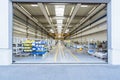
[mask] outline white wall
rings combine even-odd
[[[100,24],[96,26],[94,26],[94,27],[83,32],[77,35],[72,37],[72,38],[79,37],[73,40],[75,40],[75,41],[84,42],[94,40],[95,41],[99,41],[97,40],[102,41],[107,41],[107,23],[105,22]],[[83,41],[81,41],[81,40],[82,40]]]
[[[113,6],[111,8],[111,16],[112,14],[111,21],[111,40],[112,38],[111,43],[111,59],[112,57],[111,61],[113,61],[111,63],[116,65],[119,64],[120,66],[120,8],[119,10],[120,6],[120,0],[112,0],[111,4],[109,5]]]
[[[9,21],[10,17],[12,17],[12,13],[13,12],[9,12],[9,10],[11,11],[10,7],[11,9],[12,5],[11,7],[11,2],[8,0],[0,0],[0,10],[3,10],[0,13],[0,65],[7,65],[12,63],[12,57],[11,53],[12,53],[10,48],[9,47],[11,43],[12,45],[12,42],[10,42],[10,38],[12,38],[12,37],[8,35],[12,32],[8,32],[11,31],[11,26],[10,24],[12,23],[10,19]],[[119,36],[120,32],[120,8],[119,10],[120,6],[120,0],[110,0],[112,1],[111,4],[108,5],[111,5],[111,10],[110,10],[108,15],[110,16],[108,17],[112,16],[111,18],[111,22],[110,22],[110,18],[108,19],[109,23],[111,23],[112,24],[108,26],[111,26],[111,36],[108,38],[111,39],[111,46],[112,44],[111,49],[112,47],[111,52],[111,64],[118,65],[120,65],[120,46],[119,48],[120,44],[120,34]]]
[[[12,5],[10,1],[11,0],[0,0],[0,11],[1,9],[0,16],[0,65],[8,65],[12,63],[12,50],[11,45],[12,37],[11,39],[12,33],[12,19],[11,21],[12,13]]]
[[[27,38],[27,31],[28,33],[28,38],[33,38],[33,40],[37,34],[37,40],[38,39],[42,38],[41,37],[41,36],[45,37],[45,35],[41,34],[42,33],[38,30],[37,29],[37,33],[36,35],[36,31],[34,27],[33,28],[29,26],[28,32],[26,29],[27,28],[25,24],[18,21],[19,20],[14,19],[13,26],[13,38],[16,37]]]
[[[9,43],[8,45],[9,41],[9,34],[8,36],[9,30],[8,28],[9,24],[8,17],[9,9],[8,4],[9,6],[8,0],[3,0],[5,1],[0,1],[0,10],[2,10],[0,13],[0,19],[1,17],[0,22],[0,48],[9,48]],[[3,8],[3,6],[4,6],[4,7]]]
[[[99,33],[92,34],[82,37],[82,41],[88,40],[92,40],[96,41],[100,40],[98,41],[107,41],[107,31],[103,31],[101,32],[97,32]]]

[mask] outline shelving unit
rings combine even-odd
[[[23,53],[23,44],[21,43],[13,43],[13,54],[16,56],[21,54],[22,51]]]
[[[27,41],[23,42],[23,54],[21,55],[28,56],[32,53],[32,43],[35,41],[31,40],[25,40]]]
[[[32,43],[23,43],[23,48],[24,46],[23,51],[25,53],[31,53],[32,51]]]
[[[36,41],[32,43],[32,55],[36,56],[37,55],[45,55],[43,54],[47,53],[48,49],[47,48],[47,42],[42,40],[41,41],[37,40]]]

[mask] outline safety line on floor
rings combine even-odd
[[[63,44],[61,47],[62,54],[65,59],[65,53],[63,48]]]
[[[60,61],[63,61],[63,57],[61,45],[59,47],[59,53],[60,51],[59,56],[60,54],[59,58],[60,56]]]
[[[63,61],[64,56],[63,55],[62,44],[59,48],[61,57]]]
[[[72,53],[69,51],[69,52],[73,58],[77,61],[80,61],[77,56]]]
[[[65,58],[65,54],[63,48],[62,49],[62,53],[64,58]]]
[[[57,47],[56,53],[54,57],[54,60],[56,63],[58,54],[58,49]]]

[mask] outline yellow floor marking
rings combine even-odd
[[[54,61],[56,62],[57,61],[58,51],[58,46],[56,52],[56,53],[54,57]]]
[[[77,61],[81,61],[78,59],[79,58],[74,55],[74,54],[70,52],[70,53],[74,59],[75,58]]]
[[[63,56],[65,59],[65,55],[64,51],[63,46],[61,47]]]
[[[72,56],[72,57],[78,61],[80,61],[78,57],[69,51],[69,52]]]

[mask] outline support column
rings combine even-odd
[[[29,39],[29,35],[28,30],[29,32],[29,27],[27,25],[26,32],[26,38]]]
[[[12,16],[13,18],[12,14],[13,16],[12,11],[12,4],[11,0],[0,0],[0,10],[2,10],[0,13],[0,65],[8,65],[12,63]]]
[[[35,32],[35,39],[39,38],[38,37],[37,35],[38,33],[37,29],[38,30],[36,27]]]
[[[28,22],[28,18],[26,16],[26,38],[29,39],[29,35],[28,30],[29,32]]]
[[[120,5],[120,1],[118,0],[111,0],[111,13],[108,14],[111,14],[111,63],[114,65],[120,65],[120,10],[119,9]]]

